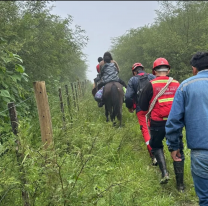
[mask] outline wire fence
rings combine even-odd
[[[32,96],[22,101],[15,105],[16,107],[29,100],[30,99],[34,98],[34,96]],[[0,114],[4,113],[4,112],[8,111],[14,107],[13,105],[12,107],[10,107],[0,112]]]
[[[41,93],[41,91],[37,92],[34,86],[34,94],[30,94],[30,96],[24,100],[16,104],[13,102],[9,102],[7,106],[8,108],[2,111],[0,111],[0,115],[5,116],[3,117],[9,116],[13,133],[16,135],[18,131],[18,124],[19,126],[17,115],[18,114],[17,110],[19,110],[19,116],[21,121],[23,116],[29,118],[34,118],[38,120],[38,115],[39,117],[40,128],[41,124],[45,124],[44,122],[45,120],[42,121],[40,117],[40,111],[41,105],[45,105],[47,101],[47,108],[45,108],[45,111],[49,111],[50,120],[47,121],[52,122],[51,117],[50,111],[52,111],[54,117],[58,115],[58,116],[62,117],[63,128],[70,118],[70,124],[73,124],[73,120],[77,115],[79,111],[79,106],[80,102],[84,96],[87,86],[91,81],[87,80],[82,81],[70,82],[70,84],[60,84],[53,88],[51,86],[46,93],[45,81],[43,84],[45,88],[45,96],[47,97],[43,101],[41,96],[38,102],[36,93]],[[9,124],[7,117],[3,123]],[[25,104],[32,99],[36,101]],[[52,125],[46,126],[43,127],[52,127]],[[4,126],[3,126],[1,131],[4,131]],[[50,92],[51,88],[52,88],[53,92]],[[25,108],[28,111],[24,111]],[[46,143],[43,141],[44,145]],[[8,128],[8,126],[5,127]],[[5,131],[4,134],[5,136]]]

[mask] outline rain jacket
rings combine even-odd
[[[116,69],[115,63],[105,63],[103,67],[102,66],[100,76],[101,78],[103,83],[106,84],[109,82],[113,81],[117,81],[117,82],[119,81],[118,72],[117,67]]]
[[[144,71],[140,71],[138,74],[130,78],[129,82],[128,83],[127,90],[125,95],[125,99],[126,107],[129,108],[133,108],[133,105],[136,101],[136,113],[140,111],[141,111],[141,109],[138,104],[137,99],[137,93],[139,77],[139,73],[141,76],[141,74],[145,74],[145,72]],[[152,74],[148,74],[148,79],[151,80],[155,78],[156,77]]]

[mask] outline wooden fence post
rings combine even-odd
[[[21,175],[20,176],[20,180],[23,186],[21,193],[22,193],[23,203],[24,206],[30,206],[29,201],[29,195],[25,190],[24,186],[26,185],[25,173],[24,169],[23,164],[21,164],[23,159],[21,154],[19,152],[19,148],[20,144],[18,140],[16,140],[16,145],[17,143],[16,150],[17,162],[19,166]],[[13,102],[9,102],[11,103],[8,103],[8,107],[10,119],[13,133],[17,136],[18,132],[18,122],[16,108],[14,103]]]
[[[45,145],[45,149],[46,148],[53,142],[53,138],[52,127],[50,111],[49,107],[47,94],[46,91],[45,82],[43,81],[36,81],[38,82],[33,82],[33,84],[36,100],[38,110],[39,118],[41,133],[42,141]]]
[[[80,81],[78,79],[77,84],[78,95],[80,98],[81,94]]]
[[[84,97],[85,92],[85,88],[84,81],[82,83],[82,91]]]
[[[60,104],[62,115],[63,113],[63,118],[62,116],[63,120],[63,123],[65,123],[65,119],[64,108],[63,101],[61,88],[59,88],[58,92],[59,90],[59,94]]]
[[[16,110],[15,104],[13,102],[9,102],[11,103],[8,103],[9,114],[11,122],[12,130],[15,135],[17,135],[18,131],[18,122]]]
[[[75,91],[77,103],[78,112],[79,110],[79,108],[78,101],[79,103],[78,99],[77,88],[76,81],[75,84]]]
[[[85,80],[85,90],[87,87],[87,80]]]
[[[69,93],[68,89],[68,85],[65,85],[65,89],[67,98],[67,102],[68,110],[70,115],[71,121],[72,119],[71,109],[70,102]]]
[[[71,83],[72,92],[73,96],[74,103],[74,107],[76,107],[76,104],[75,93],[73,85],[73,83]]]

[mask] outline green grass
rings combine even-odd
[[[0,189],[2,198],[8,187],[14,185],[15,188],[7,193],[2,202],[2,205],[19,205],[22,201],[20,190],[22,188],[29,192],[31,205],[43,206],[48,205],[66,205],[79,206],[83,205],[112,206],[147,206],[151,205],[158,206],[193,206],[198,205],[198,200],[195,194],[190,169],[190,156],[185,144],[185,184],[186,188],[185,193],[179,193],[176,188],[176,184],[172,162],[171,158],[164,140],[164,146],[167,166],[171,179],[167,185],[159,185],[161,174],[158,167],[153,167],[144,141],[140,131],[136,114],[130,114],[123,103],[123,128],[118,128],[112,127],[112,122],[105,122],[104,108],[98,108],[92,96],[89,91],[79,103],[80,112],[73,108],[73,125],[68,115],[66,115],[66,120],[65,130],[63,127],[62,117],[60,113],[58,98],[49,99],[51,108],[53,128],[54,144],[54,149],[46,151],[41,147],[41,139],[37,120],[27,123],[22,122],[19,135],[23,145],[21,150],[25,158],[23,165],[26,173],[27,185],[19,188],[20,183],[19,176],[24,175],[19,172],[19,167],[16,162],[8,163],[8,161],[15,158],[15,151],[7,156],[2,157],[6,169],[2,177]],[[11,181],[7,181],[9,177]]]

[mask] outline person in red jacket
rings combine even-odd
[[[96,67],[97,71],[97,73],[100,73],[100,63],[103,59],[104,58],[100,57],[98,59],[98,63],[99,63]]]
[[[138,89],[144,89],[139,87],[142,86],[143,86],[144,87],[146,82],[150,82],[149,81],[155,78],[155,76],[154,75],[145,73],[144,68],[144,67],[140,62],[133,64],[132,69],[133,77],[131,77],[128,83],[128,84],[125,96],[125,100],[126,106],[129,110],[129,112],[133,113],[136,108],[136,113],[142,134],[142,135],[147,146],[147,149],[149,153],[152,160],[152,165],[156,166],[157,164],[156,160],[152,154],[151,149],[152,151],[152,149],[149,144],[150,137],[146,123],[145,118],[145,116],[147,112],[142,111],[138,104]],[[144,79],[145,81],[145,83],[142,84],[144,85],[141,85],[141,81],[143,82]]]
[[[152,149],[152,153],[153,153],[161,170],[162,176],[160,183],[163,184],[167,183],[169,179],[169,174],[166,168],[166,164],[163,149],[163,144],[162,142],[165,136],[165,125],[172,106],[174,96],[178,87],[180,85],[178,81],[174,80],[170,77],[168,75],[170,71],[170,66],[168,62],[165,58],[159,58],[154,61],[152,70],[156,77],[156,78],[150,81],[144,88],[141,93],[140,98],[138,103],[140,107],[143,111],[147,111],[149,108],[150,118],[150,145]],[[165,85],[169,82],[172,82],[168,85]],[[162,89],[165,87],[167,89]]]

